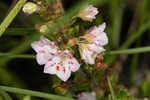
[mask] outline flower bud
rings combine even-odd
[[[79,15],[80,18],[86,21],[88,21],[92,22],[96,17],[95,17],[98,13],[98,12],[97,8],[96,8],[91,5],[89,6],[80,12]]]
[[[38,6],[35,4],[31,2],[27,2],[23,7],[23,12],[29,14],[31,14],[37,11],[38,10]]]
[[[47,25],[41,25],[39,31],[42,33],[46,33],[47,28],[48,29]]]

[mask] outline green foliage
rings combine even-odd
[[[150,86],[149,88],[150,82],[150,73],[148,71],[146,78],[146,79],[141,85],[139,89],[140,93],[141,96],[144,97],[150,98]]]
[[[115,0],[111,3],[110,0],[82,0],[73,5],[74,4],[69,4],[71,8],[67,9],[62,8],[59,15],[57,11],[56,3],[62,0],[34,0],[35,4],[40,2],[43,6],[42,11],[37,13],[41,16],[36,15],[32,15],[18,14],[19,12],[26,0],[19,0],[16,4],[12,6],[11,11],[7,15],[2,22],[0,26],[0,36],[3,35],[0,39],[1,46],[0,47],[0,85],[7,85],[11,87],[0,86],[0,100],[13,100],[7,92],[13,93],[16,100],[31,100],[31,96],[39,97],[47,99],[58,100],[74,100],[73,98],[77,96],[81,92],[85,92],[96,91],[97,97],[103,100],[142,100],[146,97],[150,99],[150,76],[149,72],[145,78],[137,80],[143,83],[138,86],[135,80],[137,77],[136,72],[142,68],[150,63],[144,59],[143,59],[145,55],[139,53],[145,53],[147,58],[149,58],[147,52],[150,52],[150,46],[146,46],[149,44],[149,34],[146,34],[149,32],[150,22],[149,6],[150,2],[149,0]],[[26,53],[30,53],[31,43],[34,41],[39,39],[41,35],[45,35],[47,37],[51,40],[55,40],[61,48],[65,48],[62,41],[66,40],[68,43],[69,39],[81,36],[85,33],[86,30],[95,25],[98,25],[104,21],[106,21],[107,25],[106,33],[108,34],[109,38],[109,43],[104,54],[104,59],[100,60],[94,65],[88,65],[82,62],[77,44],[67,48],[72,50],[78,60],[81,64],[80,70],[73,74],[69,81],[63,84],[58,78],[54,76],[49,79],[43,79],[42,82],[38,76],[40,82],[35,82],[41,86],[35,89],[37,90],[44,91],[49,91],[46,93],[28,90],[32,88],[28,83],[28,81],[23,79],[17,71],[11,69],[15,69],[16,65],[13,65],[10,61],[17,58],[17,62],[20,67],[18,58],[23,59],[35,59],[35,55],[31,54],[23,54]],[[95,6],[99,7],[100,13],[97,17],[93,22],[85,22],[76,17],[76,16],[87,4],[91,4]],[[4,15],[4,11],[8,9],[7,5],[0,1],[0,17]],[[45,25],[48,27],[45,34],[39,32],[39,25]],[[41,74],[40,66],[33,69],[32,68],[28,71],[39,70]],[[125,56],[118,56],[121,55],[127,55],[130,54],[134,55],[131,60],[130,55],[129,57]],[[104,61],[109,65],[107,68],[103,68]],[[43,80],[50,80],[50,82],[45,85]],[[132,88],[136,88],[135,93],[131,93]],[[37,76],[37,72],[33,72],[33,76]],[[98,68],[97,63],[102,65]],[[62,34],[64,35],[65,39],[60,35]],[[135,99],[136,95],[140,99]],[[64,4],[68,1],[63,0]],[[12,23],[12,25],[9,28],[7,27]],[[29,73],[21,72],[26,75]],[[129,73],[123,70],[129,70]],[[141,71],[139,75],[144,74]],[[11,86],[16,87],[20,88],[12,88]],[[126,88],[125,84],[129,84]],[[28,66],[35,66],[31,64]],[[145,68],[144,70],[150,70]],[[25,89],[19,89],[21,88],[27,88]],[[39,100],[37,97],[35,100]],[[17,14],[19,15],[15,18]],[[125,66],[127,68],[122,68]],[[128,47],[132,47],[131,49]],[[14,20],[13,24],[12,22]]]
[[[118,94],[117,95],[115,100],[138,100],[138,99],[133,98],[128,95],[124,90],[120,90]],[[109,94],[108,99],[109,100],[114,100],[112,97],[112,94]]]

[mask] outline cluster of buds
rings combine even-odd
[[[73,55],[73,54],[70,50],[72,46],[77,45],[78,45],[81,58],[86,64],[95,64],[95,60],[98,54],[102,54],[105,51],[104,46],[108,43],[108,39],[106,34],[104,31],[106,24],[104,23],[98,26],[95,26],[86,31],[84,35],[77,38],[70,39],[66,46],[67,48],[60,48],[57,44],[56,46],[57,43],[51,41],[43,37],[38,41],[36,41],[31,44],[32,48],[36,51],[37,55],[36,54],[36,59],[39,65],[45,65],[44,68],[44,73],[46,73],[54,75],[54,74],[58,76],[62,81],[67,81],[71,75],[71,72],[76,72],[80,67],[80,65],[78,61]],[[91,22],[97,17],[95,17],[98,13],[99,12],[97,8],[96,8],[91,5],[90,5],[86,7],[86,8],[79,12],[79,13],[80,14],[76,15],[85,21],[89,21]],[[33,2],[29,2],[24,5],[23,10],[26,13],[31,14],[38,11],[42,8],[39,4],[31,3]],[[36,27],[40,32],[44,34],[48,28],[47,25],[40,25]],[[60,13],[60,11],[62,8],[62,6],[60,2],[57,2],[56,5],[56,9],[59,11],[56,13]],[[52,24],[50,20],[48,23],[48,24]],[[70,49],[68,49],[69,46]]]

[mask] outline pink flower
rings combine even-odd
[[[98,13],[98,12],[97,8],[96,8],[91,5],[89,5],[89,6],[80,12],[79,15],[80,18],[86,21],[92,21],[97,17],[95,17]]]
[[[36,54],[36,59],[38,63],[38,64],[42,65],[47,63],[49,58],[51,58],[55,56],[57,52],[57,47],[54,42],[52,42],[49,40],[43,37],[40,37],[42,38],[38,41],[36,41],[31,44],[32,48],[36,51],[37,55]]]
[[[71,75],[71,72],[75,72],[76,71],[80,68],[80,64],[78,62],[72,55],[69,51],[70,50],[65,50],[63,51],[59,51],[59,53],[55,56],[53,58],[49,58],[47,63],[46,64],[44,68],[44,73],[52,74],[56,74],[61,80],[66,81],[68,80]]]
[[[106,28],[106,23],[104,23],[102,24],[97,27],[95,26],[90,29],[86,32],[87,34],[82,37],[86,39],[87,39],[87,40],[92,42],[98,46],[103,46],[107,44],[108,42],[108,38],[105,32],[104,33],[105,26]]]
[[[96,100],[96,93],[94,92],[88,93],[90,92],[84,92],[78,95],[78,100]]]
[[[36,54],[36,59],[38,63],[38,64],[42,65],[45,64],[44,71],[44,73],[55,74],[62,80],[65,81],[67,81],[71,75],[71,72],[75,72],[76,71],[80,68],[80,64],[78,62],[69,51],[70,50],[58,50],[58,47],[54,44],[56,43],[52,42],[49,40],[45,38],[42,38],[38,41],[36,41],[31,44],[32,48],[36,51],[37,55]]]
[[[89,64],[93,64],[95,63],[95,59],[98,54],[103,52],[106,50],[102,47],[104,46],[108,43],[108,39],[106,34],[107,33],[103,32],[106,26],[106,25],[104,22],[101,26],[100,24],[97,28],[96,26],[87,31],[87,34],[86,34],[80,38],[84,38],[86,43],[84,43],[84,39],[82,43],[79,43],[79,49],[81,57],[85,62],[85,63]]]
[[[95,44],[87,44],[81,43],[79,47],[79,52],[80,50],[81,58],[86,62],[84,63],[90,64],[94,64],[95,63],[95,59],[99,53],[101,53],[105,51],[105,49],[104,48],[100,46],[96,46]]]

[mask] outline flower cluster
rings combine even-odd
[[[66,81],[68,80],[71,75],[71,72],[76,72],[80,67],[80,65],[76,58],[74,57],[72,52],[68,49],[62,49],[57,46],[56,43],[49,40],[43,37],[40,37],[42,38],[38,41],[36,41],[31,44],[32,48],[36,51],[37,55],[36,54],[36,59],[39,65],[45,65],[44,68],[44,73],[52,74],[52,75],[56,74],[61,80]],[[70,46],[69,48],[71,48],[71,46],[77,45],[78,45],[81,58],[86,64],[95,64],[95,60],[98,54],[102,53],[105,51],[104,46],[108,43],[108,39],[106,34],[104,31],[106,24],[104,23],[98,26],[95,26],[89,29],[84,35],[79,37],[80,38],[76,38],[69,40],[69,42],[66,47]],[[86,21],[88,21],[92,22],[96,17],[95,17],[98,13],[98,12],[97,8],[96,8],[91,5],[79,12],[78,17]],[[24,6],[23,11],[28,13],[30,14],[34,12],[38,9],[36,5],[31,3],[28,3]],[[44,32],[46,25],[42,28],[44,29],[39,31],[41,32]]]
[[[102,47],[108,43],[108,39],[106,34],[107,33],[103,32],[106,26],[106,25],[104,22],[103,24],[98,26],[98,27],[95,26],[90,29],[85,33],[88,33],[83,36],[80,38],[84,38],[87,42],[83,42],[79,43],[79,48],[80,46],[79,50],[81,55],[81,57],[87,64],[93,64],[95,63],[95,59],[97,55],[98,54],[103,52],[106,50]]]
[[[77,71],[80,67],[80,64],[78,62],[73,56],[69,50],[58,50],[58,47],[54,44],[56,43],[52,42],[49,40],[45,38],[41,38],[40,41],[37,41],[32,43],[32,47],[36,52],[37,53],[36,58],[37,62],[41,65],[45,64],[44,71],[44,73],[55,74],[62,80],[64,81],[68,80],[69,76],[70,78],[71,72],[71,71],[73,72]]]

